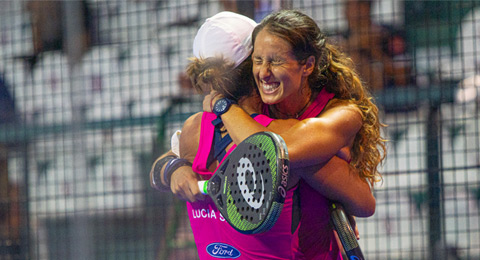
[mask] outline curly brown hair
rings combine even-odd
[[[317,93],[324,88],[335,95],[340,101],[355,104],[361,112],[363,121],[362,127],[357,134],[352,149],[352,159],[351,166],[357,169],[361,177],[367,180],[372,186],[376,182],[381,180],[381,175],[378,170],[379,165],[385,157],[386,150],[385,141],[381,136],[379,129],[385,125],[380,123],[378,115],[378,107],[374,104],[372,96],[356,72],[352,60],[338,48],[327,41],[327,38],[313,19],[297,10],[283,10],[271,14],[263,19],[261,23],[254,29],[252,39],[254,43],[259,31],[264,30],[288,42],[292,48],[293,53],[300,64],[304,64],[310,56],[315,56],[315,69],[308,79],[308,84],[312,91]]]
[[[373,101],[373,98],[369,91],[364,86],[360,78],[353,68],[353,61],[333,45],[326,43],[327,62],[327,66],[323,75],[326,82],[325,86],[328,91],[334,93],[338,98],[354,104],[360,109],[363,122],[362,126],[355,138],[352,149],[352,160],[351,165],[358,169],[361,176],[365,178],[372,184],[381,180],[381,175],[378,171],[378,167],[385,157],[386,154],[385,139],[381,137],[380,128],[386,126],[379,121],[378,108]]]

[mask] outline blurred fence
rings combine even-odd
[[[148,173],[153,159],[168,149],[170,136],[188,116],[201,109],[201,98],[193,93],[182,72],[188,61],[195,32],[204,19],[222,10],[235,10],[259,20],[273,9],[297,8],[312,16],[338,44],[346,43],[355,34],[343,1],[327,0],[276,1],[142,0],[104,1],[0,1],[0,259],[197,259],[184,205],[169,194],[156,192],[149,187]],[[389,139],[387,159],[382,167],[384,182],[375,188],[378,209],[373,217],[358,220],[361,237],[360,243],[367,259],[480,259],[480,122],[479,118],[480,60],[480,1],[409,1],[377,0],[372,3],[370,17],[383,34],[379,45],[370,44],[372,50],[384,50],[383,58],[363,60],[364,49],[358,54],[348,48],[364,77],[370,81],[386,124],[384,135]],[[390,75],[388,61],[403,72],[400,77]],[[372,82],[379,78],[377,71],[383,79],[378,86]],[[362,72],[368,65],[372,70]]]

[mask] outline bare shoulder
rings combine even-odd
[[[188,159],[193,161],[199,145],[200,129],[202,117],[202,111],[189,117],[185,122],[182,128],[182,132],[180,138],[180,154],[182,158]]]
[[[319,127],[323,129],[324,133],[328,129],[333,133],[339,134],[347,136],[353,136],[361,129],[363,122],[362,114],[360,110],[357,105],[351,102],[343,100],[334,99],[328,104],[319,116],[312,118],[302,120],[303,124],[303,127],[310,128],[314,128]]]
[[[357,105],[352,102],[348,100],[336,99],[332,99],[327,105],[324,110],[319,116],[322,117],[329,117],[338,118],[338,117],[350,120],[355,120],[361,123],[362,121],[362,113],[360,109]]]
[[[199,127],[200,127],[202,118],[203,112],[199,112],[191,116],[185,121],[183,126],[182,129],[182,133],[187,132],[196,131],[194,132],[198,131]]]
[[[344,109],[356,111],[358,113],[360,113],[360,110],[356,104],[349,100],[341,99],[334,98],[327,104],[324,111],[327,111],[331,109]]]

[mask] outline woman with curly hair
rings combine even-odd
[[[276,119],[298,118],[298,122],[278,131],[287,144],[291,169],[297,179],[289,183],[296,184],[300,205],[300,220],[294,237],[293,248],[295,259],[336,259],[340,257],[332,229],[329,224],[328,199],[342,202],[348,211],[358,216],[371,216],[375,208],[375,203],[363,204],[365,200],[358,200],[363,196],[350,188],[351,182],[328,171],[317,171],[336,154],[350,163],[350,167],[356,170],[359,178],[373,187],[374,183],[381,180],[381,176],[377,168],[385,156],[385,145],[380,133],[381,124],[378,118],[378,108],[372,101],[372,97],[355,71],[352,61],[333,45],[329,43],[314,20],[299,11],[283,10],[267,16],[253,31],[252,71],[263,104],[262,113]],[[218,115],[234,142],[239,143],[251,134],[262,131],[269,131],[284,120],[274,120],[267,129],[252,119],[249,114],[233,101],[213,90],[204,100],[204,110]],[[217,101],[228,104],[223,110],[215,111]]]

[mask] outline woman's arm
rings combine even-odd
[[[303,120],[293,125],[288,125],[288,129],[279,127],[279,128],[264,127],[251,118],[239,105],[232,105],[228,111],[220,116],[230,135],[235,143],[239,143],[249,136],[255,133],[265,131],[272,131],[281,135],[287,145],[292,169],[293,168],[308,166],[324,163],[344,147],[350,147],[353,143],[356,134],[361,127],[362,121],[360,111],[353,105],[340,104],[329,108],[318,117]],[[210,107],[210,101],[213,95],[208,95],[204,101],[204,108],[207,112]]]
[[[330,200],[340,202],[348,213],[360,217],[368,217],[374,214],[376,205],[375,197],[372,194],[370,185],[364,180],[360,178],[357,172],[349,166],[347,162],[335,156],[329,162],[324,165],[318,165],[296,169],[292,171],[292,174],[304,179],[312,188]]]
[[[288,188],[291,188],[298,184],[299,179],[303,179],[307,183],[315,190],[330,200],[340,202],[349,214],[361,217],[369,217],[375,212],[376,202],[371,190],[370,186],[366,181],[361,178],[356,170],[350,167],[346,161],[336,156],[324,164],[292,169],[289,176]]]
[[[204,195],[199,190],[197,182],[201,179],[199,175],[193,171],[191,166],[186,165],[180,167],[171,173],[170,179],[165,182],[165,171],[167,163],[162,163],[160,168],[157,163],[161,162],[163,158],[169,156],[172,158],[176,158],[173,152],[169,151],[157,159],[154,163],[150,172],[150,181],[152,187],[163,191],[171,190],[173,194],[182,199],[191,202],[204,199]],[[197,152],[199,140],[199,129],[202,113],[197,113],[185,121],[180,139],[180,158],[185,159],[192,163]]]
[[[166,163],[162,163],[162,159],[166,158],[168,155],[169,158],[173,158],[178,157],[170,150],[159,157],[155,160],[151,168],[151,170],[149,174],[150,178],[150,183],[151,187],[161,191],[168,191],[170,190],[166,183],[162,180],[164,179],[163,172]]]
[[[201,177],[191,169],[193,167],[181,167],[171,175],[170,187],[173,194],[180,198],[190,202],[194,202],[198,200],[203,200],[204,196],[200,191],[197,184]],[[180,157],[186,159],[192,163],[194,160],[198,149],[200,137],[200,130],[202,115],[200,111],[186,120],[182,128],[182,132],[180,138]]]

